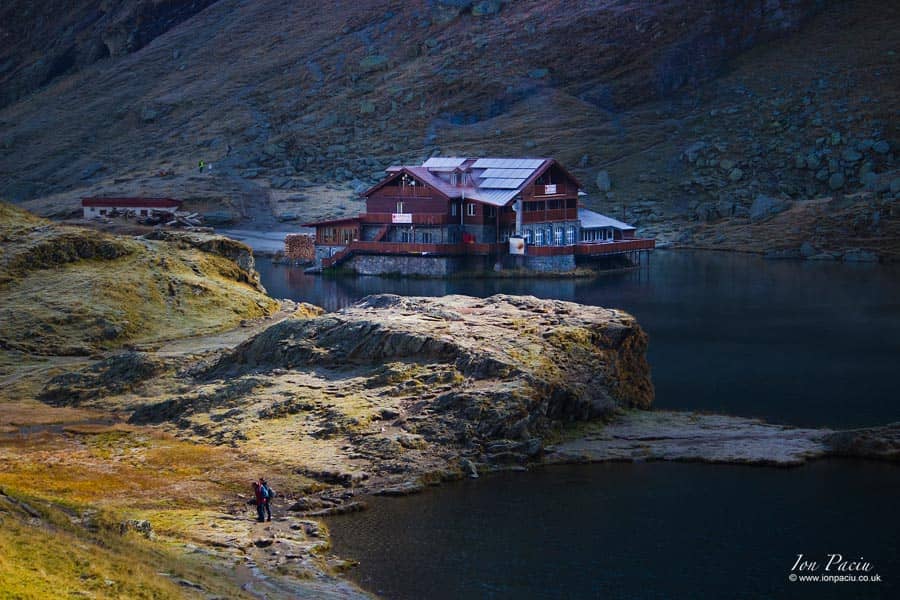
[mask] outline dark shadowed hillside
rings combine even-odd
[[[513,1],[337,2],[323,10],[321,3],[223,0],[216,2],[130,2],[104,12],[104,3],[82,2],[76,10],[37,13],[22,1],[3,8],[9,43],[0,56],[5,107],[0,112],[0,194],[49,214],[64,214],[83,193],[133,192],[174,193],[208,212],[223,211],[270,226],[273,214],[287,221],[357,211],[352,192],[373,181],[387,165],[437,154],[556,156],[580,177],[594,207],[635,222],[645,232],[677,244],[833,256],[855,247],[872,256],[893,257],[897,244],[897,100],[900,77],[895,41],[900,11],[893,3],[788,1],[744,2]],[[201,176],[194,167],[201,158],[215,167]]]

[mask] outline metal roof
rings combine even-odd
[[[520,169],[498,168],[489,168],[481,173],[480,178],[506,178],[527,179],[534,171],[534,169]]]
[[[518,189],[505,190],[506,189],[482,189],[477,191],[477,193],[473,195],[473,199],[495,206],[505,206],[507,203],[518,195],[519,191]]]
[[[525,180],[525,178],[519,178],[515,179],[507,178],[491,178],[482,180],[479,186],[480,188],[499,189],[516,189],[520,187]]]
[[[544,159],[523,159],[519,158],[515,159],[503,158],[479,158],[472,166],[472,168],[482,168],[527,169],[533,170],[538,168],[544,163]]]
[[[608,227],[623,230],[632,230],[636,229],[635,227],[617,220],[584,208],[578,208],[578,215],[583,229],[590,229]]]
[[[89,207],[135,207],[139,208],[144,207],[148,208],[157,207],[179,207],[183,204],[181,200],[169,198],[153,198],[131,197],[82,197],[82,206]]]
[[[456,168],[463,164],[468,159],[461,157],[431,157],[424,162],[421,166],[431,169],[434,168]]]
[[[395,177],[398,172],[405,172],[429,185],[448,198],[464,198],[496,206],[504,206],[519,194],[526,182],[532,180],[539,171],[552,163],[552,159],[512,158],[474,158],[452,157],[430,157],[422,165],[412,166],[402,166],[394,165],[388,168],[387,172]],[[469,173],[471,177],[454,184],[439,175],[457,169]],[[385,182],[382,182],[365,192],[366,196]]]

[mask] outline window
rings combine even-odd
[[[404,202],[400,201],[396,203],[396,213],[400,214],[404,213]]]
[[[556,245],[563,245],[563,228],[558,226],[555,230],[555,234],[554,243]]]
[[[544,231],[544,243],[549,246],[553,244],[552,229],[548,226]]]
[[[468,203],[466,206],[466,212],[467,216],[476,216],[477,212],[476,211],[476,204],[474,203]]]
[[[433,239],[433,235],[431,231],[423,231],[421,234],[421,239],[422,243],[432,243]]]
[[[487,207],[486,211],[487,213],[487,217],[495,217],[496,215],[496,208],[492,206],[488,207]]]
[[[450,184],[456,186],[458,182],[458,173],[454,172],[450,174]]]
[[[569,226],[567,230],[566,241],[567,245],[571,245],[575,244],[576,234],[576,228],[573,226]]]
[[[527,245],[528,243],[529,245],[533,243],[533,234],[532,230],[528,229],[525,229],[524,232],[523,236]]]
[[[457,216],[458,210],[458,205],[455,203],[451,203],[450,209],[451,213],[451,216]]]
[[[539,229],[537,229],[534,233],[534,245],[539,246],[543,245],[543,230]]]
[[[401,242],[405,243],[409,243],[413,241],[412,238],[411,231],[408,229],[402,229],[400,233]]]

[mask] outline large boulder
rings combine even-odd
[[[761,194],[756,197],[750,209],[750,216],[751,222],[759,222],[767,219],[774,215],[786,211],[790,206],[790,202],[785,200],[780,199],[767,195]]]

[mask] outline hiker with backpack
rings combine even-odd
[[[263,497],[263,504],[264,510],[267,516],[267,521],[271,521],[271,511],[270,504],[275,495],[275,491],[272,489],[264,478],[260,478],[260,490]]]
[[[264,522],[264,514],[266,503],[266,499],[263,493],[261,485],[259,481],[252,481],[252,487],[254,494],[256,508],[257,512],[257,522]]]

